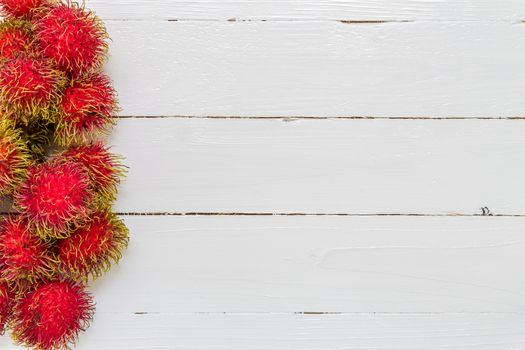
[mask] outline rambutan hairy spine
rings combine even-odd
[[[86,292],[83,286],[72,281],[67,280],[63,281],[58,280],[39,284],[19,300],[15,308],[13,317],[9,324],[12,331],[12,337],[19,344],[39,350],[48,350],[69,349],[69,345],[75,342],[79,333],[87,328],[92,319],[94,311],[94,304],[92,296]]]
[[[31,30],[31,25],[29,22],[17,19],[8,19],[0,22],[0,62],[15,58],[21,56],[33,53],[33,42]]]
[[[26,177],[28,168],[32,162],[31,155],[26,143],[22,140],[21,132],[17,129],[13,128],[9,122],[5,120],[0,122],[0,196],[11,195],[13,192]]]
[[[18,285],[27,281],[31,283],[36,283],[43,279],[52,277],[57,265],[52,252],[50,244],[42,241],[33,231],[26,219],[20,216],[11,216],[0,222],[0,254],[3,265],[1,271],[1,275],[4,280],[9,281]]]
[[[119,262],[129,242],[129,232],[124,222],[111,210],[120,182],[127,170],[121,157],[110,152],[103,142],[116,121],[115,115],[119,112],[117,97],[110,78],[103,73],[103,65],[107,58],[108,36],[104,25],[97,16],[75,0],[0,0],[0,66],[0,205],[9,212],[0,216],[0,334],[7,328],[16,343],[38,350],[66,350],[75,342],[80,331],[88,327],[94,312],[93,298],[83,288]]]
[[[39,59],[35,59],[27,57],[19,57],[6,61],[0,69],[0,96],[2,100],[4,113],[8,114],[12,118],[26,122],[37,116],[45,116],[51,113],[55,113],[53,106],[57,99],[64,84],[64,75],[58,71],[53,69],[49,62]]]
[[[76,163],[62,163],[55,160],[50,160],[44,163],[29,167],[27,179],[21,185],[14,198],[15,207],[21,210],[35,228],[36,233],[43,239],[62,238],[67,238],[73,229],[89,216],[92,211],[93,190],[91,181],[84,167]]]
[[[52,135],[54,128],[53,124],[40,118],[32,118],[27,124],[23,123],[17,123],[17,129],[22,133],[22,138],[26,144],[35,161],[41,161],[45,160],[48,151],[50,147]]]
[[[33,14],[37,12],[41,7],[47,4],[47,0],[0,0],[0,12],[2,16],[11,17],[29,17]]]
[[[76,230],[69,238],[59,241],[57,249],[58,257],[62,271],[73,279],[80,281],[87,281],[89,276],[96,278],[108,271],[113,263],[117,263],[121,259],[123,250],[127,247],[128,241],[128,230],[124,223],[115,214],[108,212],[97,212],[92,215],[90,220]]]
[[[12,315],[12,309],[14,304],[15,298],[15,294],[12,289],[9,285],[6,280],[0,280],[0,335],[3,335],[5,331],[6,325],[10,319]]]
[[[59,68],[72,76],[77,77],[99,68],[105,62],[108,45],[106,41],[108,37],[105,27],[98,17],[92,12],[75,2],[66,1],[51,9],[36,22],[35,31],[41,50],[44,56],[54,61]]]
[[[53,121],[56,125],[55,138],[55,142],[61,145],[66,146],[73,144],[80,144],[92,142],[101,136],[105,136],[110,129],[115,124],[113,115],[117,110],[117,98],[111,82],[108,77],[102,74],[94,74],[82,79],[72,81],[70,85],[65,89],[64,94],[57,106],[57,113],[53,115]]]
[[[122,163],[122,157],[112,153],[100,143],[95,144],[71,147],[58,155],[57,160],[61,162],[75,162],[84,166],[93,184],[93,187],[96,193],[95,200],[99,208],[106,208],[110,207],[116,196],[118,184],[125,174],[127,169]]]

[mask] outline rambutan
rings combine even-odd
[[[97,194],[97,198],[99,207],[109,207],[116,195],[118,185],[125,172],[125,168],[121,161],[121,157],[109,152],[108,149],[101,144],[95,144],[71,147],[59,155],[57,159],[62,162],[75,162],[84,166],[92,182],[93,187]]]
[[[2,16],[11,17],[25,17],[29,16],[36,10],[40,7],[46,4],[46,0],[0,0],[1,14]]]
[[[2,280],[0,283],[0,334],[3,335],[5,331],[5,327],[10,318],[12,314],[12,309],[14,302],[15,297],[13,292],[6,281]]]
[[[24,57],[19,57],[8,61],[2,65],[0,72],[0,94],[5,112],[23,120],[27,120],[37,115],[49,113],[50,107],[50,103],[56,100],[63,82],[63,78],[59,72],[55,70],[45,61]]]
[[[0,196],[10,195],[14,190],[24,179],[27,173],[27,170],[31,162],[31,156],[26,144],[21,137],[20,131],[9,126],[7,122],[5,121],[0,122]]]
[[[79,225],[81,221],[87,218],[91,211],[91,203],[93,196],[92,185],[88,175],[83,166],[77,163],[62,163],[53,160],[30,167],[28,171],[28,177],[17,192],[15,196],[15,206],[20,209],[29,220],[31,224],[35,226],[37,234],[44,239],[55,238],[67,238],[70,234],[70,230]]]
[[[1,271],[2,276],[5,280],[16,283],[25,280],[34,283],[51,276],[56,265],[52,255],[50,245],[40,240],[35,234],[26,219],[19,217],[10,217],[5,219],[0,227],[0,254],[3,264]]]
[[[16,343],[38,350],[68,350],[81,331],[88,327],[94,312],[93,298],[83,287],[100,276],[120,261],[129,241],[129,231],[123,221],[110,210],[116,198],[117,188],[126,171],[120,156],[112,154],[102,141],[115,122],[114,116],[118,111],[117,97],[111,81],[102,71],[108,48],[108,38],[105,27],[97,16],[75,0],[0,0],[0,68],[0,206],[10,213],[0,217],[0,335],[8,328]]]
[[[80,331],[85,330],[92,319],[94,311],[94,304],[92,296],[86,292],[82,286],[71,281],[54,281],[40,284],[31,291],[21,298],[14,309],[14,316],[10,323],[13,338],[20,344],[40,350],[69,349],[68,345],[75,342]]]
[[[87,279],[90,275],[95,278],[100,276],[110,269],[112,263],[118,263],[122,255],[123,250],[127,247],[128,239],[128,230],[124,223],[113,213],[105,212],[97,212],[91,216],[91,220],[81,227],[76,230],[69,238],[62,240],[58,243],[58,260],[63,271],[74,279],[82,281]]]
[[[32,42],[30,24],[27,22],[16,19],[9,19],[0,23],[0,60],[2,61],[14,58],[27,53],[31,52],[32,46]]]
[[[54,129],[53,124],[40,118],[33,118],[27,123],[23,123],[23,125],[19,125],[18,128],[21,132],[23,140],[25,141],[30,152],[35,160],[39,161],[43,161],[47,154],[48,148],[50,148],[52,134]]]
[[[94,68],[98,68],[104,61],[108,46],[106,41],[107,35],[104,25],[94,13],[73,2],[63,3],[51,9],[36,22],[36,36],[44,56],[55,61],[59,68],[73,76],[78,76],[83,74]]]
[[[72,143],[81,143],[89,141],[99,133],[104,133],[114,124],[113,119],[113,114],[117,108],[117,102],[115,92],[109,79],[104,75],[100,74],[96,74],[85,79],[74,81],[65,91],[60,103],[58,105],[58,112],[55,118],[56,127],[55,138],[56,142],[62,145],[68,145]]]

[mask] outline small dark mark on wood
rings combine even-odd
[[[308,315],[340,315],[343,313],[339,312],[316,312],[309,311],[307,312],[295,312],[295,314]]]
[[[488,207],[484,206],[486,207],[479,208],[481,209],[481,216],[494,216],[493,214]]]
[[[341,23],[346,24],[376,24],[395,23],[408,23],[415,22],[412,20],[340,20]]]
[[[387,23],[387,21],[385,20],[340,20],[341,23],[348,24],[378,24]]]
[[[146,315],[150,313],[147,312],[134,312],[135,315]]]
[[[235,22],[238,20],[235,18],[230,18],[226,21],[231,22]]]

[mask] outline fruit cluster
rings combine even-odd
[[[84,287],[118,262],[128,242],[128,231],[125,225],[111,210],[121,178],[126,170],[119,157],[109,152],[101,141],[114,124],[117,101],[110,79],[101,72],[106,59],[108,38],[103,24],[94,14],[77,3],[66,0],[0,0],[0,9],[3,20],[0,24],[0,200],[6,208],[0,219],[0,332],[8,329],[13,339],[19,344],[40,350],[65,349],[76,340],[78,333],[88,326],[94,311],[94,301]]]

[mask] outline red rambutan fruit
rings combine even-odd
[[[58,243],[58,259],[61,267],[64,272],[76,280],[85,281],[90,276],[97,278],[110,269],[112,263],[118,263],[122,255],[123,250],[127,247],[128,241],[128,230],[124,223],[113,213],[105,212],[97,212],[91,216],[91,220],[81,227],[76,230],[69,238],[62,240]]]
[[[32,41],[30,27],[29,23],[15,19],[10,19],[0,23],[0,60],[5,61],[3,60],[11,59],[30,52],[32,48]]]
[[[24,17],[29,16],[36,10],[40,7],[46,4],[46,0],[0,0],[1,14],[7,17]]]
[[[20,299],[14,309],[14,316],[10,323],[13,338],[20,344],[40,350],[69,349],[68,345],[75,342],[79,332],[85,330],[92,319],[94,311],[94,304],[92,296],[80,285],[70,281],[54,281],[40,284]]]
[[[32,230],[27,220],[20,217],[9,217],[3,221],[0,227],[0,254],[3,265],[1,272],[4,279],[11,282],[17,283],[24,280],[34,283],[51,276],[56,265],[51,252],[49,243],[42,242],[39,238]]]
[[[5,327],[7,323],[11,317],[12,313],[12,309],[14,302],[15,297],[13,292],[6,281],[0,281],[0,335],[3,335],[5,331]]]
[[[72,143],[82,143],[92,140],[96,134],[105,132],[114,124],[113,119],[113,114],[117,108],[117,102],[115,93],[110,80],[105,75],[97,74],[85,79],[75,81],[66,89],[62,98],[58,106],[58,112],[54,120],[57,125],[55,135],[56,142],[62,145],[68,145]]]
[[[125,172],[125,168],[121,161],[121,157],[109,152],[108,149],[98,142],[97,144],[79,146],[71,147],[58,156],[57,159],[62,162],[75,162],[84,166],[92,182],[94,190],[96,191],[98,203],[100,207],[108,208],[114,200],[117,192],[117,187]]]
[[[28,170],[28,176],[15,195],[15,206],[20,209],[34,226],[38,235],[44,239],[55,238],[67,238],[70,234],[70,230],[77,226],[90,214],[93,195],[92,185],[88,175],[83,166],[77,163],[62,163],[55,161],[48,162],[32,166]]]
[[[87,72],[93,68],[99,67],[104,61],[108,46],[106,39],[108,37],[104,26],[100,20],[90,11],[73,2],[63,3],[50,10],[36,22],[36,36],[44,56],[54,61],[60,69],[76,77]]]
[[[15,188],[23,181],[26,176],[28,168],[31,162],[31,156],[26,144],[22,139],[19,131],[8,126],[7,122],[0,122],[0,196],[11,195]]]
[[[60,73],[52,68],[47,62],[24,57],[19,57],[8,61],[3,65],[0,71],[0,95],[3,101],[3,106],[8,114],[12,114],[17,118],[30,118],[35,115],[45,114],[50,111],[49,105],[57,98],[63,82],[63,78]]]

